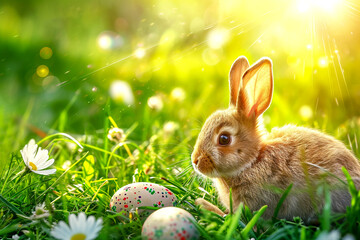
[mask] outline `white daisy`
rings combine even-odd
[[[54,159],[49,160],[48,151],[49,150],[39,148],[34,139],[31,139],[27,145],[21,150],[20,151],[23,159],[27,167],[32,171],[38,174],[45,175],[47,175],[52,174],[56,172],[56,169],[52,169],[42,170],[50,166],[54,163]]]
[[[58,239],[65,240],[91,240],[97,238],[98,234],[102,227],[102,218],[96,220],[94,216],[90,216],[87,218],[84,212],[80,212],[77,218],[74,214],[70,214],[69,219],[69,225],[62,221],[61,221],[55,226],[51,232],[52,236]]]
[[[32,214],[31,218],[33,219],[37,219],[46,218],[50,216],[50,215],[49,211],[45,209],[45,203],[41,203],[43,204],[39,204],[35,207],[35,211],[32,211],[33,214]]]
[[[127,82],[119,80],[116,80],[112,82],[109,89],[110,97],[117,103],[123,103],[130,106],[134,104],[134,96],[131,87]]]
[[[162,109],[164,104],[163,103],[161,96],[157,95],[150,97],[147,102],[148,106],[152,109],[156,111],[160,111]]]

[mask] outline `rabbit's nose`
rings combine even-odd
[[[198,152],[196,152],[194,151],[191,156],[191,158],[193,165],[197,166],[197,165],[199,161],[199,156]]]

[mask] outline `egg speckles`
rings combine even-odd
[[[195,221],[194,217],[188,212],[180,208],[172,207],[165,207],[154,212],[150,215],[144,223],[142,230],[142,238],[148,240],[195,240],[199,238],[199,233],[196,227],[192,221],[196,222]]]
[[[129,212],[135,212],[137,208],[146,206],[151,207],[167,207],[176,205],[177,199],[173,193],[168,189],[160,185],[152,183],[142,182],[127,185],[121,188],[115,193],[111,199],[110,203],[110,207],[113,211],[118,212],[122,212],[123,210],[125,216],[129,216]],[[140,217],[147,216],[153,211],[145,209],[138,209],[138,213]]]

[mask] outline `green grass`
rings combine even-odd
[[[181,127],[169,136],[159,128],[151,138],[145,141],[133,141],[132,137],[138,126],[137,122],[125,130],[127,136],[126,145],[117,145],[106,138],[108,128],[116,123],[112,118],[104,117],[104,130],[97,134],[78,136],[79,143],[72,140],[70,135],[59,133],[49,135],[37,142],[51,151],[49,155],[55,159],[56,175],[42,176],[31,172],[27,174],[21,173],[25,166],[18,150],[12,152],[1,174],[0,184],[1,188],[0,202],[1,206],[0,236],[6,239],[17,233],[21,238],[42,239],[48,239],[52,226],[61,220],[67,221],[69,214],[81,212],[103,218],[104,226],[99,235],[99,239],[124,239],[129,237],[135,239],[140,238],[143,221],[136,219],[118,219],[119,215],[109,209],[110,198],[120,187],[132,182],[144,181],[158,183],[172,190],[179,200],[179,207],[186,209],[196,218],[196,225],[203,239],[233,239],[315,239],[322,233],[337,229],[343,236],[349,233],[360,237],[359,225],[360,217],[360,193],[356,190],[351,178],[344,168],[352,198],[352,203],[344,214],[340,215],[331,214],[330,207],[329,188],[323,188],[326,203],[324,209],[320,216],[320,225],[307,225],[300,219],[295,217],[292,221],[277,219],[275,214],[273,219],[266,221],[260,217],[266,209],[266,205],[254,213],[245,206],[241,205],[235,213],[222,217],[208,211],[200,209],[194,205],[194,200],[205,195],[206,199],[218,205],[215,190],[208,180],[195,176],[190,164],[189,156],[191,152],[189,145],[193,142],[195,135],[185,136],[181,134]],[[31,218],[35,206],[43,202],[51,213],[50,217],[36,220]],[[279,202],[277,210],[291,189],[291,184],[284,193]],[[70,161],[70,166],[66,170],[61,168],[66,161]],[[21,120],[27,122],[27,115]],[[23,141],[17,144],[22,147]],[[65,121],[63,117],[58,121]]]

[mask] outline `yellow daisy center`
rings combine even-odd
[[[74,234],[70,239],[71,240],[85,240],[86,239],[86,235],[82,233],[76,233],[78,234]]]
[[[30,167],[31,165],[32,170],[36,171],[37,170],[37,166],[32,162],[29,162]]]

